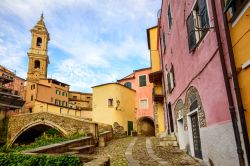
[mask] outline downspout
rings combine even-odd
[[[223,22],[224,24],[226,37],[227,45],[229,52],[229,56],[231,68],[232,69],[233,81],[235,87],[234,90],[235,91],[238,108],[239,116],[241,124],[243,137],[247,159],[247,162],[250,166],[250,153],[249,148],[250,150],[249,140],[247,131],[246,122],[244,114],[244,109],[241,96],[240,90],[237,73],[236,69],[234,56],[230,34],[229,27],[226,15],[225,13],[223,16]],[[225,5],[224,0],[219,1],[221,2],[222,12]]]
[[[226,65],[224,57],[224,53],[221,40],[221,35],[220,35],[218,19],[216,7],[215,2],[215,0],[211,0],[212,9],[214,18],[214,26],[216,34],[216,39],[218,43],[220,60],[223,73],[224,81],[226,89],[227,96],[229,105],[229,109],[232,121],[233,128],[236,142],[237,150],[238,157],[240,166],[244,166],[245,165],[244,160],[243,151],[241,145],[240,134],[238,128],[237,120],[234,103],[233,102],[233,97],[231,92],[230,83],[228,78]]]

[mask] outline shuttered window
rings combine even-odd
[[[199,12],[200,20],[200,27],[198,28],[202,28],[202,35],[207,32],[207,29],[205,29],[209,27],[209,21],[207,9],[206,0],[199,0],[198,3]]]
[[[193,50],[195,48],[196,42],[195,29],[194,24],[193,13],[192,13],[188,16],[187,21],[187,28],[188,36],[189,50]]]
[[[162,31],[162,50],[165,51],[166,47],[165,33],[166,32]]]
[[[173,65],[170,70],[167,74],[167,80],[168,88],[168,92],[171,93],[175,86],[174,79],[174,72]]]
[[[168,17],[168,21],[169,29],[171,29],[172,23],[172,17],[170,5],[169,3],[168,8],[168,15],[167,13]]]
[[[147,99],[142,99],[144,100],[140,100],[140,108],[143,109],[147,109],[148,107],[148,103]]]
[[[143,76],[139,76],[139,86],[141,87],[146,86],[146,75],[141,75]]]
[[[196,4],[194,5],[194,9],[193,9],[188,17],[186,22],[187,26],[188,37],[189,49],[191,51],[193,51],[198,44],[203,38],[205,36],[209,29],[209,20],[207,8],[206,0],[198,0]]]

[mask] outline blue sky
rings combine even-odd
[[[50,35],[49,49],[48,53],[50,60],[48,71],[48,76],[71,85],[71,90],[91,92],[91,86],[109,82],[113,82],[120,78],[130,74],[133,70],[150,66],[150,59],[147,44],[146,29],[157,24],[157,12],[160,8],[161,0],[10,0],[1,0],[0,7],[0,64],[6,67],[16,71],[17,75],[26,78],[28,59],[27,53],[31,42],[31,35],[29,30],[36,24],[42,12],[44,13],[44,20]]]

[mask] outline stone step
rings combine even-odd
[[[178,147],[178,142],[176,141],[160,141],[160,146],[169,146]]]
[[[94,147],[96,146],[92,145],[83,145],[85,146],[73,147],[69,148],[70,152],[71,151],[82,153],[82,152],[93,153],[94,151]]]

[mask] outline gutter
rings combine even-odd
[[[218,43],[220,60],[223,73],[224,81],[226,89],[227,97],[229,105],[229,111],[231,116],[234,134],[237,148],[237,152],[240,166],[244,166],[245,164],[244,160],[244,156],[241,143],[239,130],[238,127],[236,113],[231,90],[228,74],[224,57],[224,53],[222,45],[220,32],[217,13],[215,2],[215,0],[211,0],[212,9],[214,18],[214,26],[216,34],[216,39]]]
[[[247,162],[249,166],[250,164],[250,150],[249,152],[250,147],[248,135],[247,131],[246,122],[244,114],[244,109],[241,96],[237,73],[235,63],[234,54],[231,40],[230,35],[230,33],[227,19],[226,14],[223,14],[223,21],[225,29],[226,38],[227,46],[228,47],[230,63],[232,71],[233,81],[235,88],[234,86],[234,91],[235,91],[238,108],[239,115],[242,131],[245,148],[246,155],[247,157]],[[224,0],[220,0],[222,10],[225,5]]]

